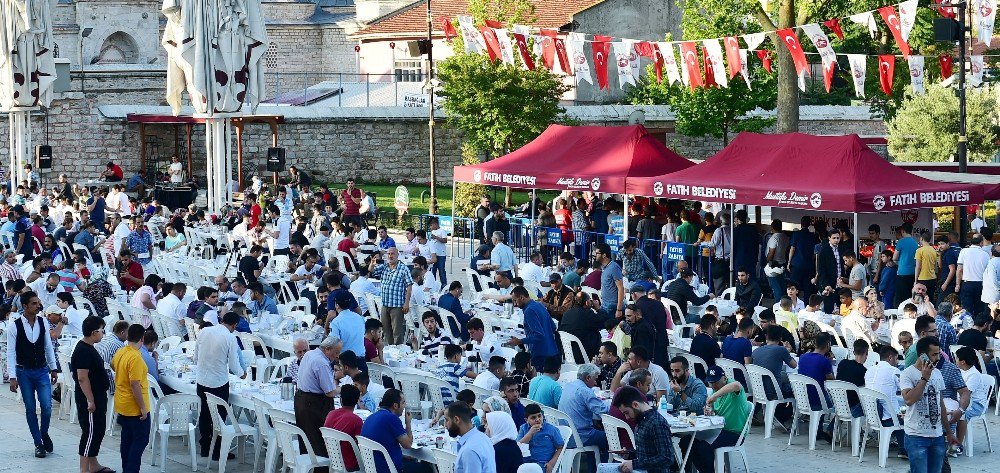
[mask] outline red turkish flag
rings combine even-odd
[[[635,50],[640,56],[645,57],[651,60],[655,60],[657,48],[651,42],[645,41],[636,42],[634,46]]]
[[[497,21],[493,20],[485,20],[485,25],[491,28],[505,28],[505,24],[502,22]]]
[[[908,60],[910,53],[909,45],[903,37],[901,27],[901,23],[894,5],[888,5],[877,9],[888,26],[904,58]]]
[[[824,82],[825,88],[827,93],[829,93],[831,88],[832,83],[832,79],[835,71],[837,67],[837,61],[830,61],[830,62],[823,64]]]
[[[878,56],[879,74],[879,78],[882,91],[887,95],[891,95],[895,60],[895,55],[889,54]]]
[[[444,33],[446,41],[450,42],[453,38],[457,37],[457,32],[451,20],[446,17],[442,17],[441,20]]]
[[[953,57],[949,55],[940,55],[938,59],[940,64],[942,79],[946,79],[952,76],[953,70]]]
[[[541,38],[542,53],[540,58],[544,67],[549,70],[552,71],[554,67],[555,55],[556,52],[554,39],[546,36],[546,37]]]
[[[943,17],[952,19],[956,18],[956,11],[954,7],[949,7],[943,6],[946,2],[946,0],[934,0],[934,4],[939,6],[934,7]]]
[[[610,43],[611,37],[606,36],[594,35],[595,40],[592,44],[592,51],[596,76],[599,89],[604,90],[609,88],[608,73],[608,57],[610,50]]]
[[[562,71],[566,74],[571,74],[572,70],[569,62],[564,40],[558,37],[558,30],[549,28],[547,29],[541,29],[540,33],[552,41],[543,42],[543,59],[551,71],[553,67],[552,51],[546,52],[545,47],[553,48],[555,56],[558,58]],[[549,55],[548,59],[545,59],[545,54]]]
[[[561,38],[555,38],[554,41],[555,45],[556,55],[558,59],[563,72],[567,74],[571,74],[572,70],[570,66],[570,62],[568,58],[568,54],[566,49],[564,40]]]
[[[796,69],[797,76],[809,76],[808,62],[794,29],[790,28],[784,28],[776,31],[779,41],[785,45],[789,51]]]
[[[517,33],[513,33],[521,58],[525,66],[529,70],[534,70],[536,66],[535,67],[534,59],[528,49],[525,35]]]
[[[715,79],[713,62],[706,49],[703,46],[702,51],[703,55],[704,71],[704,85],[706,88],[713,87],[718,88],[718,84]]]
[[[823,25],[832,31],[840,40],[844,40],[844,34],[841,27],[839,18],[833,18],[823,22]]]
[[[724,37],[724,42],[726,54],[726,58],[729,72],[731,79],[740,73],[742,66],[742,59],[739,50],[739,41],[737,37]]]
[[[680,42],[680,48],[684,65],[686,69],[691,90],[703,86],[699,62],[698,61],[696,43],[692,41]]]
[[[772,65],[773,55],[771,51],[767,50],[754,50],[756,55],[762,62],[765,69],[768,73],[772,73]]]
[[[479,28],[484,39],[488,54],[491,61],[498,61],[501,57],[501,50],[498,38],[495,31],[492,27],[484,26]]]

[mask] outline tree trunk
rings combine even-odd
[[[791,56],[787,48],[782,45],[776,47],[777,57],[777,115],[776,132],[782,133],[798,132],[799,122],[799,92],[795,67]],[[795,0],[783,0],[779,3],[777,28],[788,28],[796,25],[796,15]]]

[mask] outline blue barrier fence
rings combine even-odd
[[[559,254],[564,251],[571,253],[577,258],[591,258],[594,244],[607,243],[614,254],[620,254],[624,244],[621,236],[578,230],[564,231],[558,228],[537,227],[529,219],[511,218],[506,243],[511,246],[520,261],[527,261],[532,251],[539,251],[548,266],[558,264]],[[674,269],[678,261],[687,261],[689,267],[711,286],[713,260],[707,248],[701,245],[672,242],[654,239],[639,240],[635,236],[628,239],[637,242],[637,248],[647,256],[654,267],[654,274],[668,280],[674,278]],[[467,258],[474,255],[479,245],[485,242],[482,228],[478,228],[476,219],[471,218],[424,214],[419,216],[420,228],[426,229],[428,220],[432,217],[437,217],[442,228],[448,230],[454,238],[452,257]]]

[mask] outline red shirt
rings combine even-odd
[[[355,216],[359,215],[360,201],[362,197],[361,190],[355,187],[349,194],[346,189],[342,191],[340,195],[345,203],[343,205],[344,209],[343,214],[347,216]],[[358,198],[359,203],[356,203],[351,197]]]
[[[120,179],[118,180],[123,179],[123,170],[116,164],[112,164],[111,170],[115,178]]]
[[[36,225],[32,225],[30,228],[31,234],[32,237],[38,240],[38,242],[43,242],[45,238],[46,234],[44,230],[40,226]],[[35,254],[40,254],[42,251],[42,247],[38,243],[34,243]]]
[[[363,422],[359,416],[355,414],[351,408],[344,408],[342,407],[329,412],[324,423],[324,427],[331,428],[350,435],[354,438],[361,434]],[[358,470],[358,462],[353,450],[346,442],[340,442],[345,466],[348,471]]]
[[[127,273],[131,276],[143,281],[144,275],[142,266],[137,262],[132,260],[127,269]],[[119,278],[119,283],[123,290],[131,293],[141,287],[141,283],[136,283],[130,280]]]
[[[345,238],[338,243],[337,247],[338,251],[350,254],[350,250],[359,246],[361,246],[357,242],[349,238]]]
[[[258,203],[254,203],[250,210],[250,214],[251,218],[249,224],[249,228],[256,227],[260,219],[262,212],[262,208]]]

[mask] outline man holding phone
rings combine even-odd
[[[949,420],[942,396],[945,385],[941,372],[935,368],[941,352],[937,337],[922,337],[916,344],[917,359],[915,363],[904,370],[900,376],[900,389],[907,407],[904,419],[905,447],[909,458],[910,470],[914,472],[941,473],[946,452],[946,445],[943,427]]]

